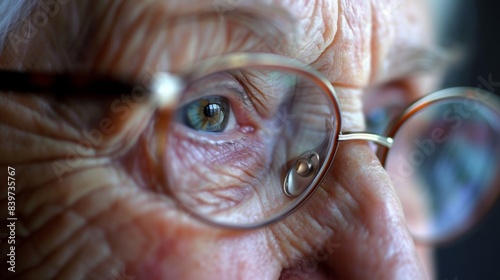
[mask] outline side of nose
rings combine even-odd
[[[320,222],[329,224],[334,231],[336,240],[340,245],[335,252],[327,261],[327,265],[341,279],[421,279],[432,278],[432,269],[428,248],[416,247],[412,237],[407,227],[400,201],[388,175],[367,143],[358,141],[348,141],[340,144],[339,148],[329,175],[322,184],[320,194],[331,204],[324,204],[326,208],[317,216]]]

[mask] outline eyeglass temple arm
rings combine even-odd
[[[387,137],[376,134],[364,132],[344,132],[340,134],[339,135],[338,139],[339,141],[360,140],[364,140],[373,142],[379,145],[384,146],[390,149],[393,143],[393,139],[391,137]]]
[[[119,79],[103,75],[83,73],[65,73],[29,72],[23,72],[0,69],[0,91],[11,91],[21,93],[28,93],[33,94],[37,93],[54,95],[57,99],[63,99],[67,97],[83,97],[87,98],[120,96],[123,94],[132,94],[135,88],[141,86],[141,83],[136,83],[123,79]],[[160,107],[167,108],[172,107],[180,93],[185,87],[185,82],[181,77],[165,72],[158,72],[153,75],[151,85],[146,89],[151,95],[152,102]]]
[[[78,73],[66,73],[28,72],[23,72],[8,70],[0,70],[0,91],[12,91],[22,93],[35,93],[52,94],[58,97],[64,97],[70,95],[87,94],[92,94],[112,96],[131,92],[133,88],[127,81],[115,79],[101,75]]]

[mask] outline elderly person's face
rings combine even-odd
[[[63,279],[110,279],[114,272],[124,268],[126,274],[142,279],[275,279],[279,278],[308,279],[415,279],[433,275],[427,248],[416,246],[407,228],[400,201],[390,180],[367,142],[340,143],[332,170],[313,197],[292,216],[263,229],[248,231],[234,231],[203,224],[162,198],[169,195],[157,189],[150,150],[154,117],[152,112],[134,106],[122,123],[116,123],[116,133],[104,139],[91,155],[69,170],[54,169],[54,161],[63,162],[83,137],[82,130],[90,130],[108,113],[102,104],[89,102],[60,104],[50,104],[39,98],[24,96],[2,98],[1,130],[10,140],[1,145],[2,163],[18,165],[18,212],[19,218],[17,275],[22,279],[59,277]],[[409,71],[398,71],[403,63],[413,70],[413,59],[434,45],[425,1],[413,0],[272,1],[276,10],[288,12],[295,20],[294,35],[287,39],[279,31],[269,35],[256,15],[253,23],[230,20],[234,11],[222,11],[216,7],[229,7],[221,0],[194,1],[162,0],[136,1],[109,1],[98,2],[91,9],[81,2],[80,10],[71,15],[65,14],[78,5],[70,2],[29,42],[22,43],[24,68],[48,69],[82,68],[138,77],[151,70],[175,71],[187,64],[218,55],[236,52],[271,52],[295,58],[323,73],[333,85],[339,97],[344,131],[364,130],[364,112],[387,99],[407,102],[431,90],[432,82]],[[19,59],[10,45],[3,54],[3,66],[15,65]],[[203,17],[188,17],[173,24],[164,24],[169,17],[204,13]],[[49,51],[36,46],[59,46],[60,57],[48,55]],[[245,11],[245,1],[230,1],[232,6]],[[125,154],[112,156],[117,147]],[[88,26],[76,31],[67,26]],[[67,23],[74,20],[86,23],[81,25]],[[130,146],[129,139],[139,139]],[[250,7],[261,4],[248,2]]]

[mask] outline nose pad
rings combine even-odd
[[[319,169],[319,155],[314,151],[307,151],[302,154],[293,164],[287,173],[284,180],[283,189],[284,193],[289,197],[295,197],[303,193],[314,179],[315,175]]]

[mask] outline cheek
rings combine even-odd
[[[267,243],[268,238],[265,231],[247,232],[237,234],[225,232],[223,237],[214,235],[212,231],[205,229],[199,230],[195,233],[191,233],[180,230],[178,236],[156,247],[156,252],[141,262],[135,270],[131,269],[130,274],[138,277],[135,279],[246,279],[245,276],[251,275],[257,279],[278,279],[281,266],[273,255]]]
[[[213,215],[222,211],[255,213],[261,211],[261,190],[270,185],[271,176],[268,176],[269,164],[269,145],[255,133],[244,134],[236,133],[239,137],[232,137],[232,141],[210,141],[211,136],[186,129],[174,124],[173,132],[169,135],[164,165],[168,180],[168,184],[174,196],[186,206],[203,215]]]

